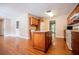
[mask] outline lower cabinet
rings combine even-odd
[[[72,46],[72,50],[73,54],[78,55],[79,55],[79,32],[77,32],[73,31],[72,34],[72,40],[71,44]]]
[[[51,32],[33,32],[32,38],[33,42],[33,46],[34,48],[39,50],[45,52],[47,51],[52,42],[52,37]]]

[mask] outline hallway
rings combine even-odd
[[[64,39],[58,39],[60,38],[55,39],[54,43],[53,41],[54,45],[52,43],[52,47],[51,45],[50,47],[47,52],[48,53],[45,53],[41,51],[34,49],[33,49],[32,45],[33,45],[31,40],[24,39],[20,38],[10,37],[6,37],[0,36],[0,54],[3,55],[71,55],[72,54],[71,51],[69,51],[66,44],[65,43]]]

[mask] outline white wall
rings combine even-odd
[[[50,19],[47,21],[54,20],[56,21],[56,37],[60,38],[64,38],[64,29],[66,29],[67,23],[67,15],[60,15],[60,16]],[[48,24],[49,26],[49,23]],[[49,28],[49,27],[48,26],[48,28]]]
[[[41,22],[40,25],[40,31],[45,31],[46,30],[45,27],[45,22]]]
[[[28,39],[30,38],[29,35],[29,23],[28,14],[24,14],[26,15],[23,15],[19,17],[18,16],[19,26],[19,33],[20,37]]]
[[[66,15],[62,15],[58,17],[53,20],[56,20],[56,37],[63,38],[64,38],[64,29],[66,28],[67,24],[67,18],[66,20],[67,16]]]
[[[5,19],[5,20],[4,24],[5,22],[4,27],[5,31],[4,29],[4,35],[7,36],[15,36],[15,37],[19,36],[21,38],[29,39],[29,23],[28,14],[24,14],[26,15],[21,15],[21,16],[15,19],[8,19],[10,18]],[[19,22],[19,32],[16,31],[16,23],[17,19]],[[16,34],[17,32],[18,34],[19,35]]]
[[[56,37],[63,38],[64,36],[64,29],[66,28],[67,24],[67,18],[66,20],[67,16],[65,15],[61,15],[59,16],[54,18],[50,18],[44,19],[46,18],[43,19],[45,23],[46,31],[50,30],[49,27],[50,29],[49,25],[50,26],[49,22],[53,20],[57,21],[56,22]]]
[[[4,35],[6,36],[10,36],[8,35],[12,36],[15,36],[16,32],[15,28],[16,24],[14,19],[10,18],[6,18],[4,21]]]
[[[16,22],[18,19],[19,23],[19,37],[29,39],[30,38],[29,35],[29,23],[28,14],[24,14],[26,15],[22,15],[16,19],[6,19],[5,26],[5,35],[11,35],[16,36]],[[66,20],[67,16],[66,15],[62,15],[58,17],[51,20],[56,20],[56,37],[58,37],[63,38],[64,36],[64,30],[67,24],[67,18]],[[63,16],[63,17],[62,18],[62,16]],[[48,28],[49,28],[49,27],[48,26]]]

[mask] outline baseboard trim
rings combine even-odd
[[[63,38],[64,40],[64,36],[56,36],[56,38]]]
[[[23,36],[19,36],[12,34],[7,34],[9,35],[5,35],[3,36],[8,36],[17,37],[25,39],[31,39],[28,37]]]
[[[20,38],[27,39],[31,39],[29,37],[19,36]]]

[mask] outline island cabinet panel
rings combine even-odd
[[[32,38],[33,42],[33,46],[34,48],[39,50],[42,51],[46,52],[49,47],[51,44],[52,40],[52,36],[49,35],[52,35],[48,33],[50,32],[33,32]]]
[[[79,54],[79,32],[72,32],[72,42],[71,40],[72,50],[73,54]]]
[[[42,33],[35,33],[33,34],[33,38],[34,48],[36,48],[42,50],[46,49],[45,48],[45,40],[44,42],[45,38],[45,35]]]

